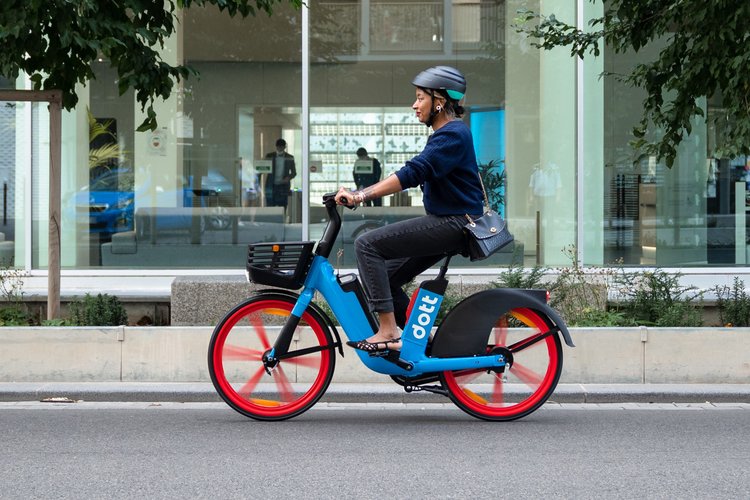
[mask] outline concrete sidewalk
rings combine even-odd
[[[221,400],[210,383],[99,382],[78,383],[0,383],[0,402],[39,401],[50,398],[66,398],[70,400],[113,402],[215,402]],[[750,403],[750,384],[559,384],[550,401],[560,403],[623,403],[627,402],[648,403]],[[331,385],[321,401],[343,403],[399,403],[448,402],[444,396],[427,392],[406,393],[402,387],[394,383],[337,383]]]

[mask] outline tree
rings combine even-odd
[[[120,94],[131,88],[135,90],[136,99],[148,116],[137,130],[154,130],[157,125],[153,104],[156,98],[168,99],[175,84],[197,72],[188,66],[169,64],[162,59],[159,49],[164,47],[164,42],[175,32],[178,10],[194,5],[201,6],[212,4],[234,16],[239,14],[244,17],[261,12],[271,15],[274,6],[287,0],[124,0],[112,1],[90,0],[3,0],[0,5],[0,75],[14,79],[21,73],[29,74],[35,90],[56,89],[63,91],[63,108],[73,109],[79,100],[74,89],[77,83],[84,84],[95,77],[90,63],[100,57],[106,60],[117,70]],[[288,0],[299,9],[302,0]]]
[[[536,39],[536,46],[545,50],[560,46],[569,46],[573,56],[584,58],[585,54],[600,55],[602,41],[618,53],[639,49],[658,40],[665,45],[655,60],[636,65],[630,74],[617,76],[624,82],[647,91],[642,118],[633,130],[634,139],[631,143],[637,150],[665,161],[670,168],[673,164],[677,147],[684,137],[691,133],[691,121],[696,115],[705,117],[706,113],[697,103],[703,96],[720,102],[721,115],[716,117],[721,132],[720,143],[713,154],[719,158],[750,154],[750,13],[750,3],[746,0],[609,0],[604,3],[603,16],[589,20],[590,30],[581,30],[557,20],[554,15],[545,16],[528,10],[518,12],[517,29]]]

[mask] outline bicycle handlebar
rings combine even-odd
[[[324,231],[323,235],[319,241],[315,253],[323,257],[328,258],[341,228],[341,218],[338,212],[335,199],[336,193],[327,193],[323,195],[323,203],[326,209],[329,220]]]

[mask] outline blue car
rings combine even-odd
[[[91,181],[89,186],[85,186],[78,191],[75,196],[76,204],[77,221],[82,224],[88,219],[88,230],[92,233],[111,234],[119,232],[133,230],[134,220],[134,181],[133,171],[116,169],[107,171]]]
[[[79,224],[87,225],[89,233],[108,234],[134,230],[135,208],[134,173],[130,169],[112,169],[104,172],[92,180],[89,186],[84,186],[75,194],[76,219]],[[202,189],[198,190],[193,189],[189,181],[181,193],[169,192],[156,188],[158,196],[167,199],[181,199],[182,207],[208,206],[208,199],[232,196],[232,185],[219,171],[209,170],[207,175],[202,178]],[[191,229],[192,218],[188,216],[175,217],[166,215],[155,222],[160,229]],[[201,231],[207,226],[213,229],[224,229],[229,226],[229,218],[218,212],[200,222]],[[194,203],[196,196],[199,201]]]

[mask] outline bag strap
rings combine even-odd
[[[480,175],[479,170],[477,173],[483,193],[485,209],[485,213],[491,212],[491,209],[483,182],[481,175]],[[474,227],[475,224],[473,219],[466,213],[465,216],[471,226]]]
[[[478,170],[477,174],[479,179],[483,194],[485,207],[486,207],[486,212],[490,212],[491,210],[486,192],[481,175],[480,174]]]

